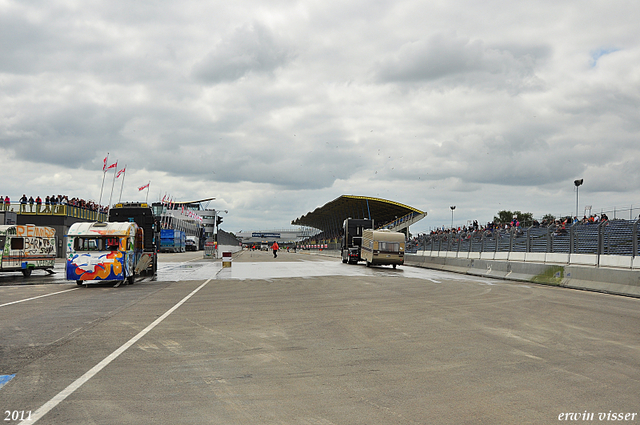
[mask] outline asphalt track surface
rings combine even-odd
[[[268,252],[244,252],[226,269],[218,262],[201,260],[201,253],[169,254],[162,256],[158,278],[115,288],[110,283],[80,287],[60,276],[0,277],[0,411],[3,423],[22,423],[63,424],[546,424],[566,421],[583,423],[608,422],[640,423],[640,299],[473,277],[412,267],[372,267],[341,264],[338,258],[281,252],[276,260]]]

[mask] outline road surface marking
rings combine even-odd
[[[73,288],[71,289],[43,295],[25,299],[11,302],[3,304],[0,304],[0,307],[2,307],[10,305],[28,301],[40,298],[49,296],[63,293],[79,289],[80,288]]]
[[[70,395],[99,372],[105,367],[154,328],[212,280],[213,279],[209,279],[202,284],[161,316],[136,335],[71,384],[34,412],[30,419],[19,423],[32,424],[36,422]]]

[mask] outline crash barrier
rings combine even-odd
[[[422,236],[410,249],[404,262],[408,264],[481,276],[532,282],[640,297],[640,258],[638,254],[638,220],[616,220],[587,224],[575,224],[568,227],[560,226],[501,229],[489,231],[475,231]]]
[[[528,262],[517,260],[497,260],[448,256],[434,257],[427,253],[421,252],[417,254],[405,254],[405,265],[416,266],[477,276],[527,282],[616,294],[636,297],[640,297],[640,271],[636,268],[628,268],[612,266],[595,265],[592,258],[578,260],[572,263],[558,262],[564,260],[565,256],[549,256],[537,262],[531,257]],[[615,258],[609,258],[611,264],[616,264]]]

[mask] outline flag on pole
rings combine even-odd
[[[107,168],[108,155],[104,158],[103,163],[103,172],[106,172]]]
[[[139,190],[140,191],[141,191],[149,187],[150,186],[150,182],[145,185],[138,188]]]
[[[119,178],[121,174],[125,173],[126,171],[126,165],[125,167],[117,172],[116,178]]]
[[[114,164],[107,166],[106,165],[106,160],[105,158],[104,168],[103,166],[103,171],[106,172],[108,170],[112,168],[117,168],[117,160]]]

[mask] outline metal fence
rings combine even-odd
[[[65,216],[83,219],[91,221],[107,221],[107,213],[103,212],[100,212],[85,208],[59,204],[55,205],[35,205],[15,203],[11,203],[10,205],[0,204],[0,211],[12,211],[19,215],[34,216]]]
[[[553,225],[549,227],[538,227],[499,229],[436,234],[432,235],[422,235],[408,243],[407,251],[414,253],[418,251],[437,252],[441,251],[460,252],[526,252],[583,254],[638,256],[638,226],[640,220],[627,220],[617,219],[598,223],[582,224],[578,223],[565,227]]]

